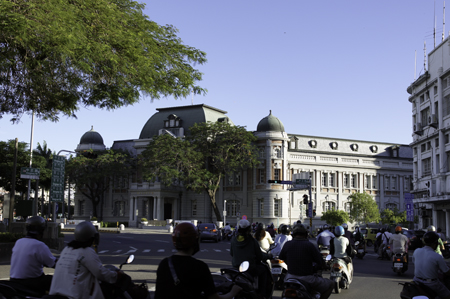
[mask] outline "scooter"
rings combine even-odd
[[[257,293],[258,287],[258,279],[246,271],[249,269],[249,261],[243,261],[238,269],[234,268],[228,268],[220,269],[220,274],[212,273],[215,284],[217,289],[222,290],[226,293],[230,291],[233,284],[239,285],[242,289],[239,295],[239,298],[256,299],[262,297]],[[272,276],[273,275],[269,275],[269,266],[267,264],[267,268],[269,281],[266,287],[267,294],[270,290],[270,298],[272,298],[274,287]]]
[[[286,276],[288,267],[287,266],[287,265],[284,261],[279,259],[278,257],[274,256],[274,258],[270,260],[267,260],[267,263],[270,267],[271,272],[275,287],[275,288],[280,289],[282,289],[285,276]],[[271,244],[268,250],[267,251],[262,249],[261,247],[261,250],[266,253],[271,253],[271,251],[280,245],[276,242],[272,244]]]
[[[444,250],[442,250],[442,254],[445,259],[446,259],[450,258],[450,243],[446,243],[448,242],[444,243]]]
[[[339,294],[341,289],[348,289],[352,281],[353,275],[353,269],[349,272],[348,266],[344,259],[339,258],[328,255],[326,260],[330,267],[330,279],[335,282],[335,288],[334,286],[335,293]]]
[[[330,253],[330,251],[329,246],[321,245],[319,245],[319,249],[320,253],[322,256],[325,261],[326,259],[326,258]]]
[[[398,276],[402,275],[403,273],[407,271],[408,267],[408,258],[406,253],[395,253],[397,254],[393,254],[392,261],[393,262],[392,267],[393,271],[398,274]]]
[[[359,241],[355,242],[356,253],[356,257],[360,259],[363,259],[366,253],[365,249],[365,245],[364,242],[361,242],[361,244]]]
[[[321,294],[311,289],[308,284],[293,276],[289,276],[284,283],[283,293],[281,298],[286,299],[290,298],[318,299],[321,297]],[[322,271],[318,269],[317,265],[315,265],[315,276],[322,277]]]
[[[124,299],[134,298],[135,299],[143,299],[148,298],[149,292],[146,284],[136,285],[134,284],[129,276],[125,275],[122,280],[113,284],[108,284],[108,294],[105,294],[105,298]],[[26,288],[22,285],[11,281],[0,281],[0,299],[35,298],[41,298],[41,294],[34,290]],[[121,269],[123,265],[132,263],[134,259],[134,255],[130,255],[125,262],[121,264],[118,268],[112,265],[105,265],[105,267],[111,270],[116,270]],[[48,294],[46,298],[52,298]],[[63,298],[63,296],[58,296],[58,298]],[[105,285],[105,282],[101,283]]]

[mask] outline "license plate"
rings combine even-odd
[[[358,249],[358,253],[363,253],[364,251],[364,249]]]
[[[403,268],[403,263],[394,263],[394,267],[397,268]]]
[[[331,271],[330,276],[335,277],[341,277],[342,275],[342,273],[340,272],[332,272]]]
[[[281,274],[282,270],[282,268],[280,267],[275,267],[277,268],[272,268],[271,273],[274,274]]]

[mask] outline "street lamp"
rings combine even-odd
[[[226,202],[227,202],[225,198],[224,203],[224,209],[223,211],[224,223],[223,223],[225,227],[226,224],[226,213],[227,213],[226,209],[227,211],[226,206]]]

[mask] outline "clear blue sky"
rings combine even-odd
[[[205,75],[200,85],[208,90],[207,96],[194,96],[193,104],[206,104],[226,111],[235,124],[246,126],[248,130],[255,130],[259,121],[269,114],[269,110],[283,122],[287,133],[339,138],[408,144],[412,141],[412,109],[406,89],[414,80],[415,68],[415,51],[417,51],[417,77],[423,73],[424,40],[427,44],[427,53],[433,49],[433,29],[436,15],[437,45],[441,41],[443,13],[443,1],[406,0],[326,1],[286,0],[282,1],[250,0],[243,1],[233,0],[146,0],[145,13],[158,24],[171,24],[178,28],[183,43],[207,52],[208,63],[198,67]],[[145,123],[159,108],[191,104],[191,97],[181,100],[166,98],[152,102],[144,97],[140,103],[111,112],[92,108],[79,110],[77,119],[62,118],[58,123],[35,121],[34,147],[45,140],[52,151],[74,150],[83,134],[93,126],[102,135],[106,146],[110,147],[114,140],[137,139]],[[25,115],[19,124],[10,124],[10,116],[6,115],[0,122],[0,141],[19,138],[19,141],[30,142],[31,116]],[[446,38],[450,29],[450,1],[448,1],[447,17]]]

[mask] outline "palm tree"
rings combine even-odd
[[[43,157],[46,161],[46,165],[44,170],[41,169],[41,178],[39,181],[39,183],[41,187],[42,192],[41,199],[42,197],[41,206],[41,215],[45,214],[44,213],[44,193],[45,191],[50,189],[51,187],[51,175],[52,169],[51,160],[53,155],[51,151],[48,147],[46,142],[44,139],[43,143],[43,147],[38,141],[36,149],[33,151],[35,155]]]

